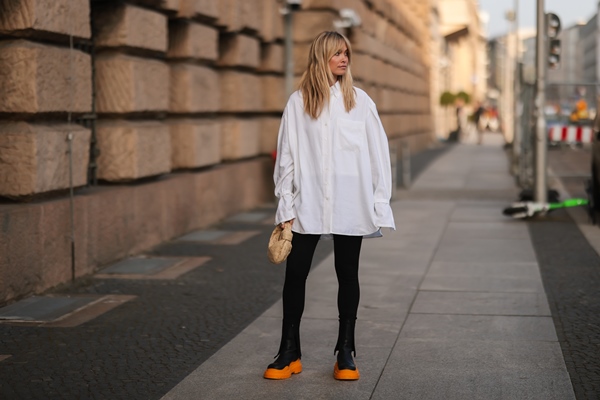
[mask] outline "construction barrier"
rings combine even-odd
[[[588,126],[564,125],[555,125],[548,128],[549,141],[555,143],[559,142],[576,143],[591,143],[593,139],[593,132],[592,127]]]

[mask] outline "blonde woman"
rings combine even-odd
[[[381,237],[381,227],[396,228],[389,203],[391,195],[391,175],[388,142],[374,103],[364,91],[354,87],[350,70],[352,55],[349,39],[336,32],[323,32],[316,37],[310,48],[308,67],[299,84],[300,89],[291,95],[284,111],[279,132],[276,164],[274,173],[275,193],[279,200],[276,216],[276,224],[291,223],[294,234],[291,252],[287,259],[285,281],[283,291],[283,321],[281,342],[275,362],[269,365],[263,376],[268,379],[285,379],[302,371],[299,327],[305,304],[305,285],[316,246],[321,237],[334,237],[335,269],[339,285],[337,301],[339,316],[338,340],[334,352],[338,356],[334,368],[334,377],[339,380],[358,380],[360,375],[354,361],[355,351],[354,335],[360,292],[358,276],[360,250],[363,237]]]

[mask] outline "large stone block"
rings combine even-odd
[[[353,32],[352,41],[352,47],[354,52],[359,52],[372,55],[377,55],[378,44],[377,40],[368,34],[359,29]],[[378,55],[381,57],[382,55]]]
[[[293,37],[296,42],[312,42],[319,33],[325,31],[330,31],[334,29],[334,21],[339,18],[339,14],[329,10],[325,11],[305,11],[294,14]]]
[[[39,223],[43,210],[35,205],[26,208],[19,205],[14,207],[0,207],[0,213],[3,223],[0,238],[0,303],[4,304],[12,299],[32,292],[43,283],[41,279],[41,264],[45,260],[44,255],[40,250],[43,241]]]
[[[361,10],[359,11],[361,18],[361,23],[360,30],[361,30],[370,35],[374,35],[376,23],[379,17],[375,12],[370,9],[366,7],[361,7]]]
[[[259,119],[224,119],[221,124],[221,155],[224,160],[232,160],[254,156],[260,154],[260,144],[261,138],[260,134],[261,122]]]
[[[0,42],[0,112],[18,113],[63,112],[67,111],[78,112],[91,112],[92,97],[91,76],[91,61],[90,56],[80,51],[39,44],[23,40]]]
[[[171,160],[173,169],[186,168],[196,168],[204,166],[216,164],[221,161],[221,135],[220,126],[215,120],[198,120],[186,119],[184,120],[172,120],[168,122],[171,138]]]
[[[159,244],[195,230],[206,228],[231,215],[257,207],[272,199],[272,162],[264,157],[230,164],[203,171],[167,175],[162,179],[131,185],[105,185],[75,196],[75,273],[77,277],[85,276],[108,264],[128,256],[146,251]],[[17,298],[38,293],[71,279],[70,207],[68,197],[33,203],[0,207],[0,219],[2,226],[0,237],[0,305]]]
[[[89,0],[0,0],[0,34],[18,35],[22,33],[29,36],[42,37],[48,33],[74,36],[87,39],[91,37]]]
[[[286,102],[285,89],[285,82],[284,78],[277,76],[266,75],[262,77],[262,80],[263,110],[270,112],[282,112],[285,107]]]
[[[98,179],[110,181],[128,181],[170,172],[171,168],[171,147],[169,127],[164,123],[147,121],[137,122],[119,120],[115,121],[99,121],[97,125],[97,143],[100,153],[98,160]]]
[[[388,19],[382,18],[377,18],[375,22],[373,38],[384,43],[389,36],[392,29],[392,23]]]
[[[221,95],[219,83],[220,78],[218,73],[209,67],[189,64],[178,64],[171,64],[170,108],[170,112],[177,113],[212,112],[219,110],[219,107]]]
[[[368,55],[356,52],[353,52],[352,57],[351,67],[352,75],[358,79],[363,80],[369,82],[373,81],[374,77],[373,70],[373,58]]]
[[[265,117],[261,119],[261,137],[260,152],[263,154],[270,154],[277,149],[277,142],[279,130],[281,122],[281,118],[277,117]]]
[[[219,36],[218,32],[215,28],[183,20],[176,20],[169,24],[169,47],[167,57],[172,59],[183,58],[188,58],[206,60],[217,60],[219,55]]]
[[[307,69],[308,63],[308,58],[310,46],[310,43],[297,43],[293,46],[294,68],[294,75],[301,75]]]
[[[381,97],[380,92],[381,94],[381,87],[376,84],[372,83],[367,83],[363,85],[363,88],[375,103],[375,104],[379,104]]]
[[[109,6],[99,7],[94,14],[93,22],[96,33],[95,36],[95,45],[98,47],[118,47],[123,46],[153,50],[163,52],[167,51],[167,17],[163,14],[143,8],[126,4],[122,4],[115,6]]]
[[[160,10],[166,11],[172,14],[179,11],[182,6],[182,3],[186,0],[128,0],[129,2]]]
[[[262,38],[264,42],[272,42],[278,39],[282,39],[284,34],[283,19],[280,11],[281,5],[278,0],[262,0],[262,9],[261,28],[260,26],[259,34]]]
[[[243,0],[239,2],[240,24],[242,29],[250,31],[257,32],[261,29],[262,25],[262,20],[263,16],[261,8],[261,4],[255,4],[263,2],[261,0],[255,1],[251,1]]]
[[[382,86],[387,84],[387,77],[385,73],[385,62],[379,59],[374,58],[372,62],[372,68],[373,68],[372,72],[375,84],[376,83],[377,83]]]
[[[95,78],[96,96],[96,108],[99,113],[125,113],[151,111],[167,111],[169,104],[169,66],[162,61],[147,59],[116,53],[102,53],[96,57],[96,74]]]
[[[282,45],[275,43],[270,43],[268,44],[263,44],[261,51],[261,61],[259,71],[264,72],[284,73],[284,48]]]
[[[235,71],[223,71],[221,74],[221,111],[234,112],[244,112],[261,111],[263,107],[263,99],[261,93],[262,88],[260,77],[253,74]]]
[[[395,108],[396,104],[394,104],[394,93],[390,88],[383,87],[380,92],[379,103],[377,103],[378,110],[381,112],[391,112]]]
[[[224,28],[225,31],[230,32],[235,32],[240,30],[242,26],[242,22],[240,1],[245,1],[243,0],[219,0],[218,4],[219,10],[219,17],[217,21],[218,25]]]
[[[179,17],[189,18],[193,18],[197,17],[205,19],[207,18],[212,20],[218,18],[219,14],[219,10],[218,1],[212,0],[180,0],[181,3],[178,14]]]
[[[260,65],[260,43],[258,39],[242,34],[228,34],[221,37],[219,48],[220,48],[220,54],[219,65],[226,66],[238,66],[256,68]]]
[[[24,122],[5,122],[0,124],[0,196],[14,197],[31,195],[68,188],[70,184],[69,161],[69,134],[72,134],[72,146],[73,186],[81,186],[87,184],[87,169],[89,161],[89,155],[91,131],[79,125],[73,124],[32,124]]]

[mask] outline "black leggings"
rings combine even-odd
[[[305,304],[305,290],[306,282],[311,266],[313,257],[320,235],[302,234],[294,233],[292,241],[292,249],[287,259],[286,272],[283,293],[283,299],[284,321],[299,323],[303,313]],[[360,250],[362,242],[362,236],[354,236],[334,235],[334,247],[335,269],[339,285],[337,302],[340,319],[351,319],[353,322],[356,318],[360,295],[358,275]]]

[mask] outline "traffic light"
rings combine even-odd
[[[549,43],[548,60],[548,67],[551,69],[558,69],[560,63],[561,41],[558,39],[550,39]]]
[[[560,19],[556,14],[552,13],[547,13],[546,16],[546,26],[547,34],[548,38],[553,39],[557,38],[558,35],[561,29],[561,24]]]
[[[548,58],[547,60],[549,69],[558,69],[560,62],[561,45],[561,41],[557,38],[560,32],[561,28],[561,24],[560,19],[556,14],[552,13],[546,13],[546,31],[548,39]]]

